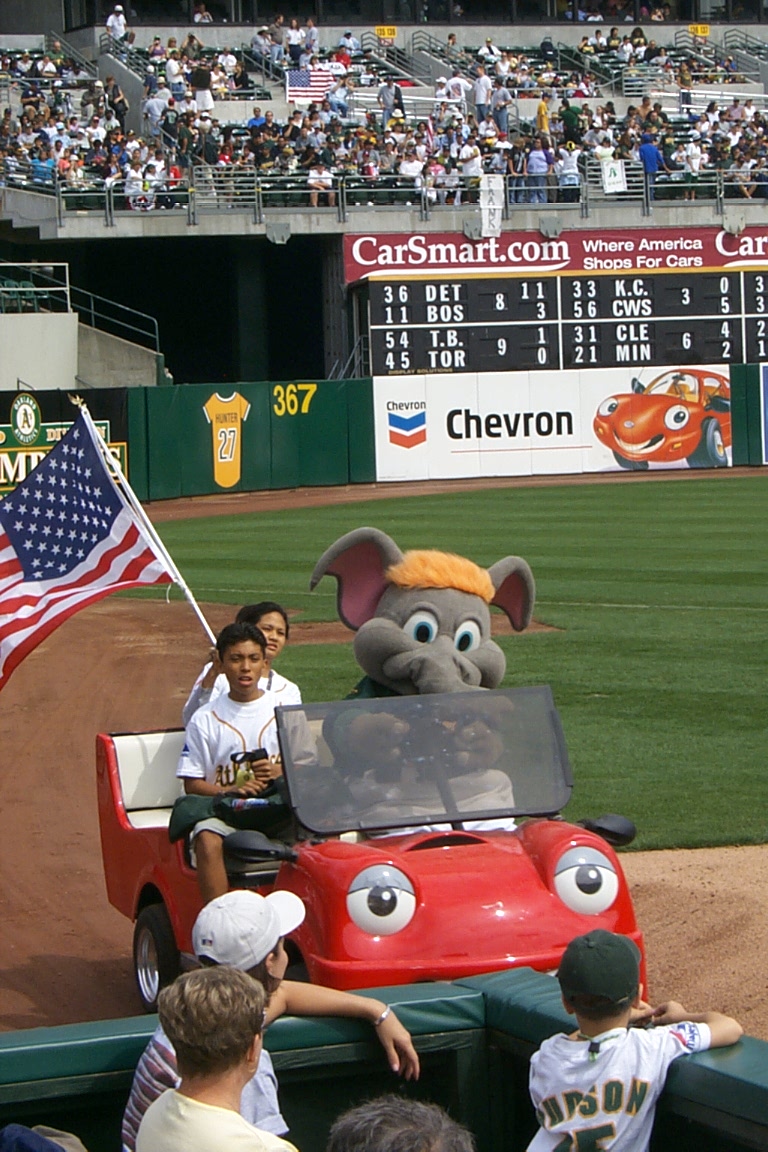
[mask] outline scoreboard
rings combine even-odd
[[[726,466],[733,461],[734,435],[730,405],[732,365],[764,364],[768,380],[768,223],[742,226],[657,226],[653,221],[620,229],[572,228],[548,235],[541,229],[475,236],[475,230],[349,233],[343,237],[344,282],[350,287],[356,331],[369,334],[377,480],[413,480]]]
[[[504,372],[553,369],[758,362],[768,358],[768,268],[690,272],[633,272],[592,275],[432,276],[424,274],[370,280],[369,319],[372,376]]]

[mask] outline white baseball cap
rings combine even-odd
[[[303,901],[290,891],[275,891],[264,897],[250,890],[233,890],[207,904],[200,912],[193,927],[192,940],[195,954],[199,959],[204,957],[219,964],[225,964],[247,971],[262,962],[276,947],[280,938],[289,934],[303,922],[306,910]]]

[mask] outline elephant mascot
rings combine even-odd
[[[485,570],[466,558],[436,550],[415,550],[404,553],[387,534],[367,526],[348,533],[331,545],[318,560],[311,577],[312,590],[326,574],[336,577],[338,614],[343,623],[355,632],[354,654],[366,675],[350,695],[360,697],[445,693],[499,687],[507,668],[504,653],[491,638],[490,604],[503,609],[516,631],[522,631],[531,620],[535,595],[534,578],[526,561],[509,555]]]

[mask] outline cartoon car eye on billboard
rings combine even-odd
[[[685,460],[690,467],[720,467],[728,465],[731,442],[730,390],[728,379],[718,372],[706,369],[668,370],[645,387],[636,377],[632,382],[632,392],[608,396],[598,407],[593,426],[600,441],[612,450],[616,462],[624,469],[646,470],[650,463],[668,464]]]

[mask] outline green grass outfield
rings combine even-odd
[[[637,848],[683,847],[764,842],[768,837],[768,594],[768,475],[634,483],[499,489],[161,524],[160,533],[198,599],[239,604],[269,595],[300,611],[302,620],[334,620],[336,581],[327,577],[313,595],[308,592],[309,574],[322,551],[343,532],[369,523],[391,534],[401,547],[434,547],[456,551],[486,565],[511,552],[527,558],[538,584],[535,618],[561,631],[502,639],[508,662],[505,686],[550,683],[563,720],[576,780],[568,817],[618,810],[638,824]],[[300,683],[306,700],[343,697],[360,675],[348,646],[287,648],[280,669]]]

